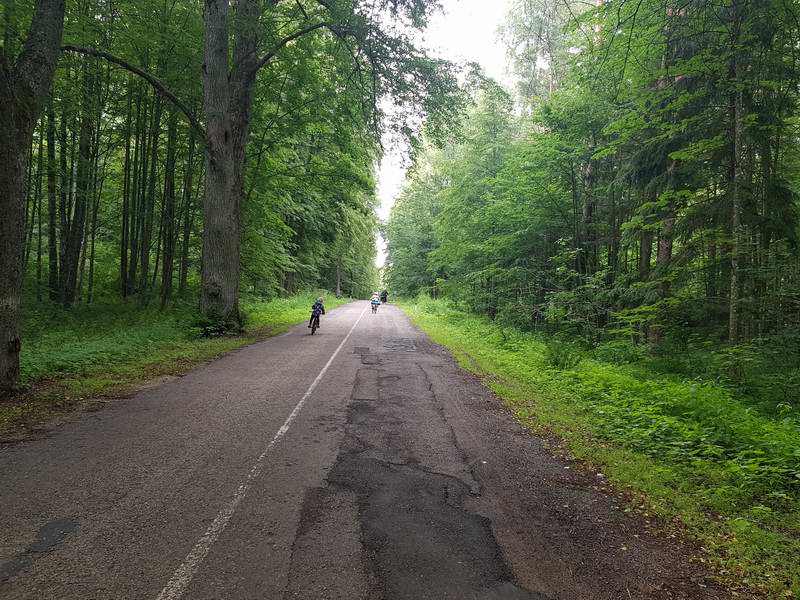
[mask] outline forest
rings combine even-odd
[[[797,42],[800,29],[793,4],[782,2],[684,3],[642,2],[602,2],[592,11],[541,2],[522,2],[504,30],[519,74],[519,88],[513,96],[491,81],[474,83],[475,104],[465,122],[462,140],[444,150],[427,146],[388,226],[392,287],[409,296],[423,290],[460,300],[473,311],[525,328],[554,327],[593,340],[611,331],[643,343],[682,342],[694,337],[737,344],[778,337],[788,342],[798,327],[797,232]]]
[[[413,317],[434,339],[469,357],[463,364],[484,375],[521,417],[560,434],[575,453],[617,471],[618,481],[655,499],[661,513],[688,521],[725,570],[762,587],[770,598],[791,597],[800,590],[800,575],[796,568],[800,481],[800,258],[798,250],[800,7],[796,2],[732,0],[556,2],[516,0],[502,31],[518,84],[512,91],[484,77],[467,82],[472,102],[457,136],[444,145],[429,141],[420,146],[413,169],[385,227],[388,249],[386,280],[394,293],[418,299],[408,306]],[[630,454],[609,456],[609,441]]]
[[[599,472],[625,508],[655,521],[672,536],[691,536],[720,580],[733,589],[777,599],[800,596],[800,179],[800,6],[795,0],[513,0],[500,34],[513,69],[514,88],[485,76],[477,65],[456,65],[426,50],[421,33],[442,3],[432,0],[1,0],[0,26],[0,430],[34,430],[58,411],[151,377],[177,373],[302,321],[315,297],[326,294],[329,308],[385,285],[417,325],[479,375],[524,425]],[[377,165],[394,144],[408,149],[408,178],[386,224],[377,222]],[[374,266],[379,232],[387,241],[386,269]]]
[[[411,33],[423,27],[435,3],[413,0],[379,2],[243,0],[236,3],[120,0],[3,0],[2,5],[0,163],[3,169],[0,185],[0,396],[20,388],[20,347],[25,380],[25,328],[40,332],[43,319],[58,324],[91,306],[125,308],[129,312],[199,305],[196,319],[205,331],[240,331],[246,319],[239,306],[240,295],[264,300],[317,288],[356,298],[378,286],[375,258],[376,219],[375,166],[382,154],[381,139],[409,140],[416,135],[423,117],[444,123],[461,103],[455,67],[415,46]]]

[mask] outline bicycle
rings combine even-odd
[[[314,335],[320,323],[320,319],[319,315],[317,315],[313,317],[311,327],[311,335]]]

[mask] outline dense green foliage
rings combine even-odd
[[[605,3],[551,27],[553,49],[541,48],[525,89],[538,96],[520,96],[516,113],[511,96],[491,81],[478,84],[459,139],[443,148],[425,146],[387,224],[388,264],[386,278],[395,293],[412,297],[421,291],[448,298],[503,325],[568,336],[576,343],[646,362],[652,370],[723,384],[735,394],[747,396],[763,415],[788,417],[800,411],[800,324],[797,239],[797,75],[791,41],[800,37],[800,27],[787,3],[690,4],[682,8],[642,1],[634,5]],[[525,30],[518,19],[557,18],[562,13],[532,10],[542,2],[530,0],[512,16],[509,28],[516,49]],[[525,53],[516,57],[522,71],[534,58]],[[561,348],[554,348],[554,360],[569,360]]]
[[[142,306],[194,296],[201,276],[206,150],[201,129],[205,125],[203,68],[204,24],[202,3],[83,0],[67,4],[63,51],[50,99],[33,137],[30,156],[25,234],[26,297],[65,305],[118,298],[132,299]],[[382,151],[378,141],[384,132],[413,139],[425,114],[430,117],[430,130],[446,128],[447,116],[460,108],[459,91],[451,65],[428,57],[412,43],[410,33],[424,27],[436,3],[414,0],[378,4],[340,1],[265,3],[255,32],[258,54],[272,57],[254,74],[253,109],[243,135],[248,140],[241,197],[241,289],[265,298],[320,287],[360,297],[378,287],[375,265],[376,205],[374,170]],[[36,1],[0,2],[3,56],[12,57],[19,51]],[[237,20],[228,40],[231,48],[248,32]],[[232,20],[245,5],[231,4]],[[228,218],[239,221],[238,209]],[[186,118],[194,115],[195,128]]]
[[[670,488],[682,490],[683,505],[673,510],[707,527],[704,513],[723,515],[719,556],[729,552],[739,575],[771,592],[797,593],[797,503],[800,498],[800,294],[798,241],[798,66],[795,55],[800,32],[795,2],[601,2],[591,8],[582,3],[517,0],[504,30],[521,84],[512,95],[490,80],[477,84],[459,137],[447,145],[427,144],[420,153],[387,225],[388,263],[386,278],[394,294],[442,297],[464,312],[417,310],[417,318],[446,339],[484,357],[492,372],[512,377],[510,397],[546,423],[557,421],[563,434],[573,422],[620,453],[618,470],[644,460],[666,479],[648,491],[667,501]]]
[[[217,3],[84,0],[67,2],[62,34],[63,3],[17,0],[0,3],[0,56],[5,90],[38,78],[45,83],[24,111],[9,108],[9,114],[25,114],[27,126],[12,126],[17,137],[3,136],[4,164],[25,164],[3,180],[0,196],[15,218],[9,221],[0,284],[0,327],[7,342],[0,353],[0,395],[11,396],[20,380],[19,355],[26,333],[18,329],[19,305],[32,300],[70,307],[98,300],[133,302],[144,308],[197,298],[208,332],[239,331],[242,326],[239,298],[241,292],[268,299],[322,286],[338,295],[364,296],[377,287],[375,167],[382,154],[381,139],[415,141],[424,120],[432,137],[442,136],[464,104],[454,65],[430,56],[416,41],[439,2],[424,0],[345,0],[274,2],[251,0]],[[23,49],[44,46],[39,21],[51,30],[49,73],[60,54],[54,82],[36,75]]]
[[[587,353],[565,342],[554,346],[550,337],[500,326],[496,321],[457,310],[446,302],[421,298],[403,307],[434,340],[451,348],[464,366],[486,376],[487,383],[506,401],[521,421],[535,429],[556,432],[574,454],[602,469],[613,485],[645,494],[634,499],[643,511],[666,519],[679,515],[701,541],[722,574],[735,583],[748,585],[774,598],[800,593],[800,571],[796,560],[800,547],[797,537],[800,521],[798,454],[800,450],[800,424],[796,419],[768,417],[753,409],[752,399],[737,397],[722,385],[654,373],[647,363],[634,362],[617,347],[604,346]]]
[[[442,292],[480,313],[526,328],[569,329],[591,341],[615,333],[655,344],[667,339],[685,347],[698,339],[736,342],[795,335],[798,330],[797,235],[797,76],[793,42],[800,34],[792,5],[780,2],[710,4],[700,1],[673,6],[661,2],[603,3],[587,11],[547,11],[549,2],[521,0],[508,28],[516,49],[525,30],[518,19],[530,18],[528,31],[536,31],[540,19],[565,19],[546,23],[556,49],[539,48],[535,39],[517,59],[518,65],[536,63],[522,89],[536,96],[520,96],[516,112],[510,95],[490,81],[478,86],[461,138],[443,149],[425,148],[388,224],[389,280],[398,293],[413,294],[420,290]]]

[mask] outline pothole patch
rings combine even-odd
[[[410,338],[392,338],[384,341],[384,350],[391,352],[417,352],[417,347],[415,341]]]

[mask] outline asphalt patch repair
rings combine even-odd
[[[302,561],[307,562],[313,545],[308,538],[339,517],[333,514],[354,505],[362,550],[360,561],[367,583],[356,597],[375,599],[420,600],[429,598],[440,600],[547,600],[546,596],[524,590],[518,587],[495,539],[488,519],[464,509],[464,501],[476,488],[451,474],[434,472],[417,459],[405,420],[400,418],[410,390],[417,396],[416,402],[433,408],[430,387],[423,372],[413,362],[403,366],[414,372],[415,377],[381,373],[372,367],[359,369],[348,414],[346,438],[335,464],[327,478],[328,488],[312,491],[306,499],[295,549],[303,547]],[[308,579],[293,578],[290,598],[318,597],[319,589],[310,590]],[[412,381],[405,394],[393,393],[403,379]],[[307,572],[295,562],[291,572]],[[399,351],[408,352],[409,344],[397,344]],[[434,409],[433,421],[442,421]],[[382,387],[379,401],[377,387]]]
[[[527,433],[477,380],[459,369],[443,350],[431,346],[421,353],[411,339],[386,342],[380,355],[358,352],[361,364],[348,411],[344,442],[323,488],[314,488],[305,498],[294,548],[287,598],[346,598],[350,600],[516,600],[728,599],[728,594],[688,561],[687,550],[676,542],[655,538],[634,518],[615,509],[614,501],[544,451],[541,441]],[[341,531],[350,531],[355,540],[343,548]],[[339,534],[334,545],[328,536]]]
[[[60,546],[71,535],[78,531],[79,525],[77,520],[69,518],[60,518],[45,523],[36,534],[36,538],[26,550],[17,556],[0,564],[0,583],[5,582],[22,573],[30,567],[34,561],[42,555],[52,551]]]

